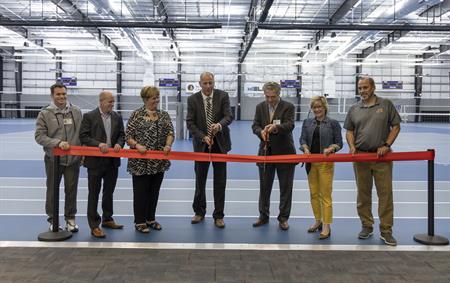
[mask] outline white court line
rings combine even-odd
[[[46,189],[46,186],[38,186],[16,185],[10,185],[4,186],[0,185],[0,189]],[[174,190],[189,191],[195,191],[195,188],[191,187],[166,187],[162,186],[160,190],[166,190],[170,191],[171,190],[176,191]],[[399,192],[428,192],[427,188],[422,189],[394,189],[394,193]],[[259,191],[259,188],[226,188],[226,191],[240,191],[238,192],[247,191]],[[356,192],[356,188],[351,189],[347,189],[333,188],[333,192]],[[293,192],[310,192],[309,188],[299,188],[297,189],[293,188]],[[126,187],[120,186],[118,189],[122,191],[130,191],[134,188],[130,187]],[[435,189],[434,192],[449,192],[449,189]],[[88,190],[88,186],[78,186],[78,190]],[[213,188],[206,188],[205,191],[213,191]],[[272,192],[280,189],[277,188],[273,188]]]
[[[450,246],[405,245],[399,245],[394,247],[385,245],[318,245],[284,244],[252,244],[242,243],[234,244],[212,243],[141,243],[119,242],[50,242],[28,241],[0,241],[0,247],[14,247],[37,248],[91,248],[122,249],[152,249],[175,250],[184,250],[188,249],[197,250],[232,250],[283,251],[302,251],[306,250],[315,251],[358,251],[362,252],[366,251],[394,251],[403,252],[407,251],[424,252],[450,251]]]
[[[182,178],[178,179],[170,178],[165,178],[164,181],[175,182],[190,182],[194,183],[196,179],[188,179]],[[255,182],[259,183],[259,179],[229,179],[228,177],[227,181],[234,182]],[[45,182],[46,178],[44,177],[20,177],[19,181],[28,180],[44,180]],[[421,181],[393,180],[394,183],[426,183],[429,181]],[[334,180],[334,182],[345,183],[353,183],[354,185],[355,181],[353,180]],[[17,177],[10,177],[6,176],[4,177],[0,177],[0,180],[4,179],[9,180],[16,180],[19,178]],[[131,180],[131,176],[130,174],[130,178],[118,178],[117,181],[127,181]],[[441,181],[435,180],[435,183],[443,183],[445,184],[450,183],[450,181]],[[303,180],[297,179],[299,180],[294,180],[294,182],[300,182],[307,183],[307,180]],[[85,178],[79,178],[87,181],[87,180],[86,176]],[[211,180],[212,183],[212,179],[208,179]]]
[[[11,201],[36,202],[37,201],[45,201],[45,199],[0,199],[0,201],[6,202]],[[158,200],[158,203],[192,203],[192,200]],[[240,203],[253,204],[257,204],[258,200],[252,201],[227,200],[226,203]],[[429,204],[426,201],[422,202],[397,201],[396,201],[394,204]],[[333,201],[333,204],[354,204],[354,201]],[[310,204],[310,201],[292,201],[292,204]],[[128,200],[114,200],[114,202],[130,203],[134,200],[130,199]],[[434,204],[439,204],[441,205],[450,204],[450,202],[434,202]],[[87,202],[87,199],[77,199],[77,202]],[[214,200],[207,200],[207,203],[214,203]],[[270,202],[276,204],[280,202],[275,200]],[[371,202],[374,204],[378,204],[378,202]],[[60,199],[60,202],[64,201],[64,199]]]
[[[189,223],[192,216],[192,214],[156,214],[157,217],[176,218],[188,218]],[[47,214],[16,214],[0,213],[0,216],[32,216],[47,217]],[[394,219],[400,219],[409,220],[407,219],[415,220],[419,220],[428,219],[428,216],[418,217],[413,217],[395,216]],[[228,215],[227,213],[226,218],[249,218],[253,219],[259,216],[255,214],[250,216],[246,215]],[[314,217],[311,215],[299,215],[295,216],[290,216],[289,219],[311,219]],[[338,217],[333,217],[333,219],[359,219],[359,216],[340,216]],[[135,217],[131,214],[114,214],[114,216],[119,217]],[[435,216],[434,219],[445,220],[450,219],[450,217],[443,217]],[[77,218],[81,217],[85,217],[88,215],[81,213],[77,213]],[[269,218],[273,219],[277,219],[277,216],[270,216]],[[205,219],[212,219],[212,217],[206,216]],[[379,216],[374,216],[374,219],[379,219]],[[63,216],[61,213],[60,215],[62,218]]]

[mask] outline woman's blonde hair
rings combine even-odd
[[[140,95],[143,100],[144,101],[145,101],[151,97],[156,95],[159,96],[160,94],[159,90],[157,87],[153,86],[146,86],[141,89]]]
[[[327,99],[323,96],[313,96],[310,101],[310,108],[312,109],[314,105],[316,102],[320,102],[324,108],[327,115],[328,111],[328,106]]]

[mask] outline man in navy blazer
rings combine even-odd
[[[123,225],[117,224],[112,217],[113,213],[113,195],[115,188],[118,175],[118,168],[120,165],[120,158],[96,157],[85,156],[84,165],[88,171],[88,201],[87,216],[92,236],[99,238],[104,238],[105,234],[99,226],[115,229],[122,229]],[[125,142],[123,121],[121,116],[117,112],[113,111],[115,99],[112,93],[108,91],[102,91],[99,96],[99,107],[83,115],[80,132],[80,140],[83,145],[93,147],[98,147],[101,152],[106,153],[111,149],[116,152],[123,148]],[[103,179],[103,184],[102,207],[103,214],[101,218],[97,210],[99,195]]]
[[[209,72],[205,72],[200,75],[200,83],[201,91],[193,94],[188,98],[187,102],[188,110],[186,120],[187,127],[192,135],[193,141],[194,152],[228,153],[231,149],[230,131],[228,127],[231,123],[233,119],[230,108],[230,102],[228,94],[222,90],[214,89],[214,75]],[[225,228],[224,220],[224,210],[226,179],[226,162],[213,162],[214,175],[213,179],[214,201],[215,208],[213,213],[214,223],[217,228]],[[195,214],[191,221],[192,224],[196,224],[202,221],[206,213],[206,200],[205,189],[209,166],[210,162],[195,162],[196,186],[193,207]],[[211,114],[210,121],[208,121],[208,110]]]
[[[295,126],[294,118],[295,116],[295,108],[292,103],[285,101],[280,98],[280,94],[281,86],[276,82],[269,82],[264,84],[263,89],[265,97],[265,101],[257,104],[252,129],[254,134],[258,136],[260,140],[258,155],[287,155],[296,153],[292,133]],[[280,229],[285,230],[289,230],[288,220],[291,208],[293,183],[296,164],[289,163],[259,164],[260,187],[259,202],[259,217],[253,226],[258,227],[268,223],[269,219],[270,197],[273,183],[276,171],[278,177],[280,189],[280,199],[278,220]]]

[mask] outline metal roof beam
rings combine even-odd
[[[258,28],[259,24],[264,22],[267,19],[268,13],[273,4],[274,0],[267,0],[263,2],[264,7],[257,22],[252,25],[251,23],[247,22],[246,27],[246,36],[244,37],[244,41],[241,45],[241,49],[239,52],[239,57],[238,62],[243,63],[252,45],[258,34]],[[252,8],[255,16],[256,16],[256,4],[257,0],[254,1],[252,0],[249,13],[250,15]],[[249,37],[250,31],[251,29],[251,34]]]
[[[359,0],[345,0],[328,20],[328,24],[335,25],[349,12],[352,10],[355,5]],[[318,44],[319,44],[320,40],[324,38],[329,32],[329,30],[324,29],[320,29],[320,30],[316,32],[313,43],[308,43],[307,48],[310,49],[315,49]]]
[[[368,47],[363,50],[362,51],[362,58],[366,58],[371,54],[376,51],[380,50],[390,44],[396,41],[407,33],[408,32],[404,31],[397,30],[388,34],[387,37],[381,39],[374,43],[373,46]]]
[[[214,22],[197,22],[141,22],[119,21],[108,22],[106,21],[64,21],[60,20],[56,21],[30,20],[32,21],[12,20],[4,20],[0,19],[0,25],[9,27],[12,26],[33,26],[56,27],[73,27],[94,28],[98,28],[102,27],[107,28],[170,28],[177,29],[175,28],[196,29],[218,29],[222,28],[222,24]]]
[[[276,30],[322,30],[336,30],[359,31],[391,31],[395,30],[408,31],[441,31],[446,32],[450,31],[450,25],[403,25],[395,24],[391,25],[385,24],[371,24],[367,25],[359,24],[297,24],[266,24],[262,23],[257,25],[259,29]]]
[[[18,26],[8,26],[7,28],[12,31],[20,35],[25,38],[29,37],[28,36],[28,30],[22,27]],[[0,16],[0,22],[5,21],[10,21],[9,19],[1,15]]]
[[[345,0],[340,7],[336,10],[334,14],[330,17],[328,22],[331,24],[335,24],[343,18],[347,13],[351,11],[357,2],[361,0]],[[362,1],[361,4],[362,6]]]
[[[169,17],[167,13],[167,11],[163,1],[161,0],[153,0],[153,3],[156,9],[157,13],[159,17],[164,19],[163,25],[164,23],[164,25],[168,23]],[[168,26],[164,26],[165,32],[166,30],[166,35],[169,36],[169,37],[172,42],[173,50],[177,58],[180,56],[180,52],[179,48],[173,28]]]
[[[73,3],[69,0],[51,0],[51,2],[68,15],[77,20],[83,22],[89,22],[88,17]],[[110,48],[117,58],[119,54],[117,46],[112,43],[111,42],[110,38],[103,34],[101,30],[94,26],[89,27],[83,27],[90,33],[100,42],[105,46]]]
[[[426,60],[441,54],[450,50],[450,45],[440,45],[439,48],[439,53],[424,53],[422,57],[423,57],[424,60]],[[430,46],[428,50],[432,50],[432,48]]]
[[[432,6],[431,6],[428,8],[423,12],[419,14],[419,16],[424,17],[430,18],[431,16],[434,20],[434,18],[440,17],[444,14],[450,11],[450,0],[445,0],[440,3]]]

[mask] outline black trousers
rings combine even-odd
[[[224,215],[225,192],[227,175],[226,162],[212,162],[213,166],[213,184],[214,206],[213,219],[222,219]],[[196,215],[206,216],[206,195],[205,190],[207,178],[210,162],[195,162],[196,185],[193,205],[193,209]],[[215,141],[210,152],[215,153],[222,153],[219,148],[219,147]],[[209,152],[207,148],[205,152]]]
[[[98,227],[102,221],[112,221],[113,209],[113,195],[116,185],[118,174],[118,167],[113,165],[112,159],[108,158],[109,160],[104,163],[103,166],[96,168],[88,168],[88,198],[87,213],[88,223],[91,229]],[[99,194],[102,186],[102,181],[103,181],[102,204],[102,217],[100,217],[97,207],[98,207]]]
[[[158,201],[160,188],[164,177],[164,171],[156,174],[136,176],[134,174],[132,177],[133,189],[133,199],[134,221],[135,224],[141,224],[155,220],[155,214]]]
[[[292,193],[295,168],[295,164],[270,164],[266,164],[264,170],[264,165],[258,165],[259,169],[260,184],[259,207],[260,219],[265,220],[269,220],[270,210],[270,198],[273,184],[276,172],[279,181],[280,189],[280,199],[278,221],[287,221],[290,215],[292,200]]]

